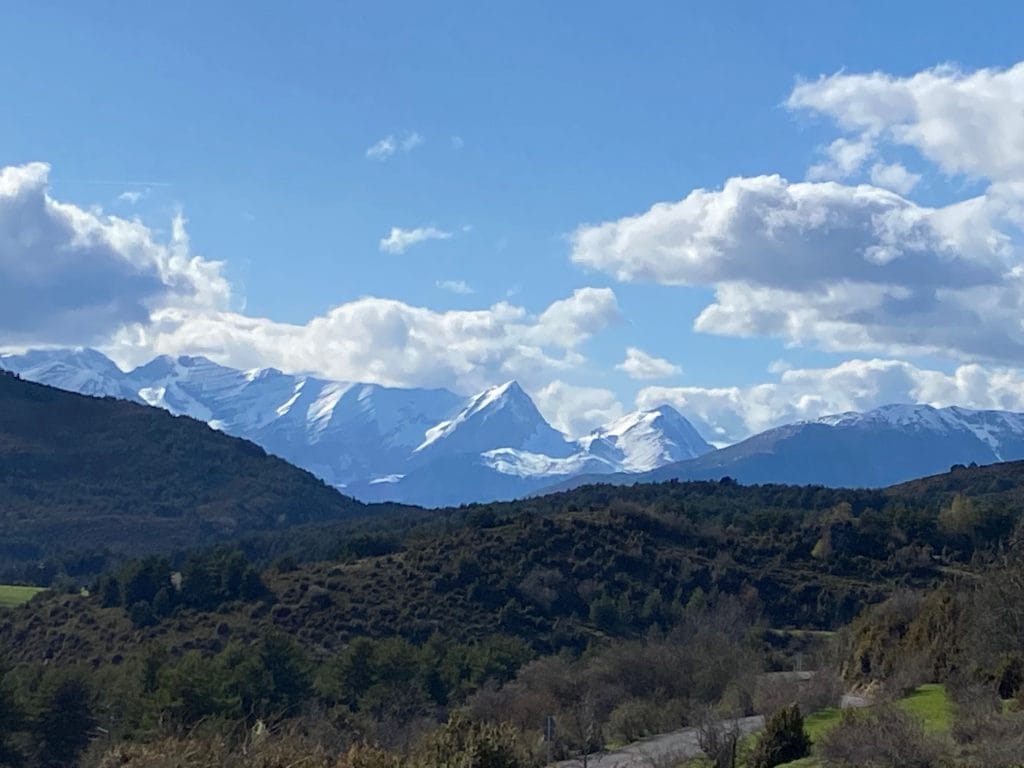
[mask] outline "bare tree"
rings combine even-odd
[[[736,764],[737,748],[741,733],[738,722],[734,719],[722,720],[715,719],[715,714],[707,709],[701,716],[697,730],[698,746],[712,762],[715,768],[735,768]]]
[[[588,768],[590,755],[600,751],[603,746],[603,742],[601,724],[598,717],[594,693],[587,679],[580,682],[580,695],[568,708],[568,719],[569,735],[580,751],[580,757],[582,768]]]

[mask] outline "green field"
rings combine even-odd
[[[933,732],[948,732],[952,726],[953,718],[952,704],[943,685],[935,684],[921,686],[908,696],[898,702],[898,706],[908,713],[918,717],[922,722],[926,730]]]
[[[906,697],[897,702],[897,706],[920,719],[925,729],[933,733],[948,732],[952,725],[953,716],[952,705],[944,686],[939,684],[927,684],[918,688]],[[805,729],[813,742],[817,742],[841,721],[841,709],[829,708],[808,715],[805,719]],[[812,756],[786,764],[779,768],[818,768],[821,764],[817,758]]]
[[[9,608],[18,606],[28,601],[35,595],[44,590],[38,587],[5,585],[0,585],[0,608]]]

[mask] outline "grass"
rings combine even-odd
[[[11,608],[16,607],[28,601],[35,595],[44,590],[38,587],[6,585],[0,585],[0,608]]]
[[[926,730],[934,733],[939,732],[948,732],[952,726],[953,718],[952,705],[943,685],[935,684],[928,684],[918,688],[908,696],[898,702],[898,706],[906,712],[920,718]]]
[[[952,726],[953,716],[952,705],[944,686],[940,684],[927,684],[920,687],[904,698],[898,701],[897,705],[906,712],[920,719],[927,731],[934,733],[948,732]],[[817,743],[833,728],[839,723],[842,713],[840,709],[828,708],[811,714],[805,717],[805,729],[813,743]],[[822,764],[814,755],[779,766],[779,768],[819,768]]]

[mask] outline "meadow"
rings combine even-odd
[[[0,585],[0,608],[10,608],[19,606],[30,600],[35,595],[44,590],[40,587],[9,585]]]

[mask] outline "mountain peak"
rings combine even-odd
[[[480,403],[481,407],[489,404],[500,402],[504,399],[523,399],[532,401],[516,380],[512,379],[502,384],[493,386],[484,390],[472,399]]]
[[[647,471],[669,463],[698,457],[713,450],[685,417],[668,404],[653,409],[635,411],[595,430],[578,442],[586,452],[616,461],[629,472]]]
[[[645,413],[654,413],[671,418],[680,419],[684,419],[683,415],[671,405],[664,404],[652,409],[650,409]]]
[[[530,397],[514,379],[485,390],[469,399],[465,407],[453,418],[442,422],[426,431],[423,442],[415,449],[415,453],[438,450],[443,444],[448,450],[466,453],[480,453],[500,448],[514,447],[560,457],[570,455],[573,446],[563,435],[548,424]]]
[[[95,396],[108,396],[137,400],[135,393],[123,383],[124,373],[113,361],[100,352],[93,349],[79,347],[75,348],[32,350],[22,355],[0,355],[0,367],[10,370],[31,381],[42,381],[58,388]]]

